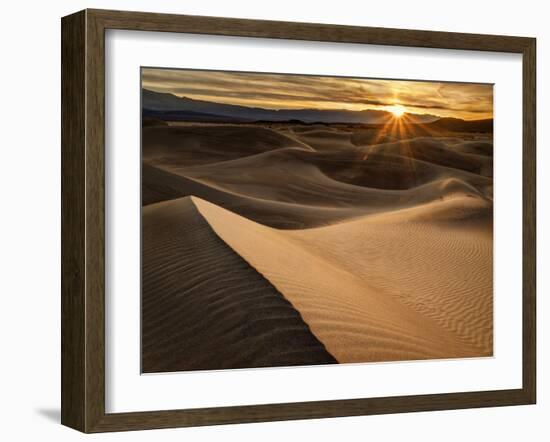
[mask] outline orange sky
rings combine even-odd
[[[142,68],[142,84],[144,88],[160,92],[166,92],[195,99],[224,103],[275,109],[290,108],[340,109],[359,110],[368,109],[391,110],[391,106],[402,105],[406,112],[467,119],[493,118],[493,85],[483,84],[367,79],[317,76],[212,71]]]

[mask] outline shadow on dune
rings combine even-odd
[[[143,211],[142,316],[142,371],[146,373],[176,371],[324,364],[335,363],[335,359],[312,333],[298,311],[259,273],[219,238],[197,210],[190,197],[147,206]]]

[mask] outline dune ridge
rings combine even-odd
[[[195,370],[323,364],[336,363],[335,359],[312,333],[297,311],[272,285],[218,238],[200,214],[189,197],[147,206],[143,210],[142,317],[142,371],[146,373],[164,371]]]
[[[253,222],[203,200],[193,197],[193,202],[218,235],[222,239],[279,290],[300,313],[313,332],[339,362],[385,361],[399,359],[419,359],[479,356],[480,348],[473,342],[421,311],[401,302],[385,288],[357,276],[357,270],[345,266],[337,259],[328,259],[323,250],[310,247],[308,241],[300,239],[300,234],[307,231],[280,231]],[[348,262],[354,262],[348,255]],[[337,227],[347,226],[346,222]]]

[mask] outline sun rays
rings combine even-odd
[[[369,154],[376,153],[379,146],[389,143],[399,142],[399,154],[407,163],[409,172],[414,181],[417,181],[417,177],[416,163],[419,159],[411,145],[410,140],[420,137],[428,136],[432,137],[440,135],[437,131],[433,129],[427,124],[420,124],[415,122],[406,112],[404,106],[395,105],[394,110],[386,109],[392,114],[386,123],[381,126],[372,141],[368,150],[363,156],[364,161],[368,160]]]
[[[382,142],[387,142],[404,140],[421,136],[435,136],[439,133],[434,130],[427,124],[416,123],[407,113],[404,107],[399,105],[394,105],[400,107],[393,110],[388,110],[391,114],[391,115],[385,124],[381,125],[376,135],[373,139],[372,144],[378,144]]]

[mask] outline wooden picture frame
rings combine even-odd
[[[61,420],[63,424],[84,432],[99,432],[300,419],[530,404],[536,401],[536,309],[535,305],[536,267],[536,41],[532,38],[332,25],[98,10],[84,10],[62,19],[62,402]],[[152,31],[298,40],[517,53],[523,56],[523,376],[522,389],[464,392],[393,397],[386,397],[180,410],[121,413],[105,413],[105,172],[105,29]]]

